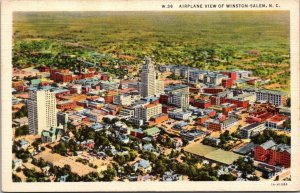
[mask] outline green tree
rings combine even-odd
[[[231,174],[223,174],[219,176],[219,180],[222,181],[235,181],[236,179],[236,177]]]
[[[116,170],[112,169],[114,168],[108,167],[108,169],[102,172],[103,177],[102,177],[101,181],[113,181],[114,178],[117,174]]]
[[[15,182],[22,182],[20,177],[19,177],[15,174],[13,172],[12,177],[12,181]]]
[[[29,133],[29,126],[28,125],[24,125],[15,129],[15,135],[16,137],[24,135],[28,135]]]

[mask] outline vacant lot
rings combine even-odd
[[[56,166],[63,167],[65,166],[63,165],[70,165],[71,167],[71,171],[78,174],[78,175],[83,176],[91,172],[96,172],[97,170],[81,163],[80,162],[76,162],[76,158],[78,157],[70,157],[62,156],[60,155],[55,153],[51,153],[49,149],[46,149],[46,150],[42,152],[35,156],[36,159],[40,159],[41,158],[50,163],[51,163]]]

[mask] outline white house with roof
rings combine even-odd
[[[30,143],[26,140],[25,139],[21,139],[19,142],[19,147],[24,150],[25,150],[29,147]]]
[[[13,170],[15,170],[20,167],[22,167],[23,162],[22,159],[16,159],[14,160],[13,161],[13,167],[14,165]]]
[[[150,172],[152,171],[152,167],[150,163],[150,161],[142,159],[140,160],[133,165],[134,172],[135,171],[137,171],[139,169],[143,171],[145,173]]]

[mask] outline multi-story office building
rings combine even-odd
[[[164,92],[164,82],[161,80],[160,75],[158,72],[157,77],[155,81],[155,86],[156,92],[155,90],[155,95],[163,94]]]
[[[256,100],[256,94],[252,92],[247,92],[249,93],[243,93],[238,95],[233,98],[235,98],[239,100],[242,100],[247,101],[247,99],[250,103],[254,103]]]
[[[264,123],[253,123],[255,124],[251,124],[244,127],[240,129],[240,136],[243,138],[249,138],[253,136],[257,135],[265,130],[266,128]]]
[[[141,119],[143,122],[144,123],[149,121],[151,117],[158,115],[162,113],[162,105],[158,103],[151,103],[149,104],[141,105],[135,108],[135,118],[137,121],[138,123]]]
[[[169,117],[174,119],[181,120],[187,120],[191,117],[192,113],[191,111],[183,111],[180,109],[176,109],[172,111],[171,111],[168,113]]]
[[[214,73],[207,73],[204,77],[204,83],[211,86],[216,86],[221,85],[223,79],[226,79],[227,77],[226,75]]]
[[[131,95],[127,94],[120,94],[115,96],[114,95],[113,102],[114,104],[127,106],[131,105],[132,101]]]
[[[116,82],[106,81],[102,81],[101,84],[101,89],[109,91],[110,90],[118,90],[120,84]]]
[[[183,85],[179,84],[180,85],[171,85],[167,87],[166,87],[165,91],[167,94],[170,93],[174,94],[181,93],[189,93],[189,87],[187,85]]]
[[[233,126],[237,124],[238,122],[238,120],[236,118],[230,117],[229,118],[222,122],[223,121],[217,120],[212,119],[205,121],[205,127],[210,130],[215,131],[223,131],[229,129]]]
[[[29,92],[29,98],[27,104],[28,104],[28,108],[29,130],[29,134],[37,135],[41,135],[42,131],[50,129],[52,127],[56,127],[57,125],[57,117],[56,102],[55,93],[51,92],[48,90],[36,90],[38,91],[33,91]]]
[[[178,93],[173,95],[172,95],[167,99],[169,99],[169,103],[181,108],[184,110],[187,110],[189,107],[189,94],[187,93]]]
[[[183,109],[183,110],[187,110],[189,106],[189,87],[186,85],[171,85],[165,89],[165,91],[168,96],[168,103],[174,105]]]
[[[277,114],[267,120],[265,124],[268,129],[283,129],[284,127],[284,122],[289,120],[288,116]]]
[[[161,65],[163,66],[159,66],[159,70],[162,72],[170,72],[171,70],[174,66],[175,65]]]
[[[287,104],[287,93],[279,91],[270,90],[266,90],[262,89],[256,91],[256,101],[264,101],[268,102],[277,106],[283,106]]]
[[[277,144],[272,140],[270,140],[254,148],[254,159],[261,162],[264,162],[271,165],[278,166],[282,166],[286,168],[289,168],[291,164],[291,147],[285,144]]]
[[[237,79],[247,78],[248,77],[252,75],[252,72],[251,71],[239,70],[240,71],[236,71],[237,75]]]
[[[58,127],[60,125],[62,125],[65,130],[67,128],[68,118],[68,114],[64,112],[61,112],[61,111],[57,113],[57,123]]]
[[[145,58],[145,63],[142,68],[141,75],[141,81],[139,85],[139,89],[141,96],[146,98],[147,97],[154,96],[160,94],[162,94],[164,90],[164,86],[162,81],[161,81],[159,77],[157,77],[157,72],[156,74],[154,66],[152,63],[150,58]]]
[[[124,118],[130,118],[134,116],[134,109],[132,108],[123,108],[120,110],[119,117]]]

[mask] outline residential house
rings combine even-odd
[[[162,179],[162,181],[168,181],[166,182],[171,181],[181,181],[183,180],[183,176],[180,174],[176,174],[172,171],[168,171],[164,173]]]
[[[152,170],[152,165],[151,167],[150,161],[142,159],[140,160],[133,165],[134,172],[135,171],[137,171],[139,169],[143,171],[145,173],[151,172]]]
[[[146,151],[152,152],[156,151],[152,144],[150,142],[149,144],[145,144],[143,147],[143,150]]]
[[[93,139],[88,139],[85,141],[80,142],[80,146],[85,149],[93,149],[95,144],[95,143]]]

